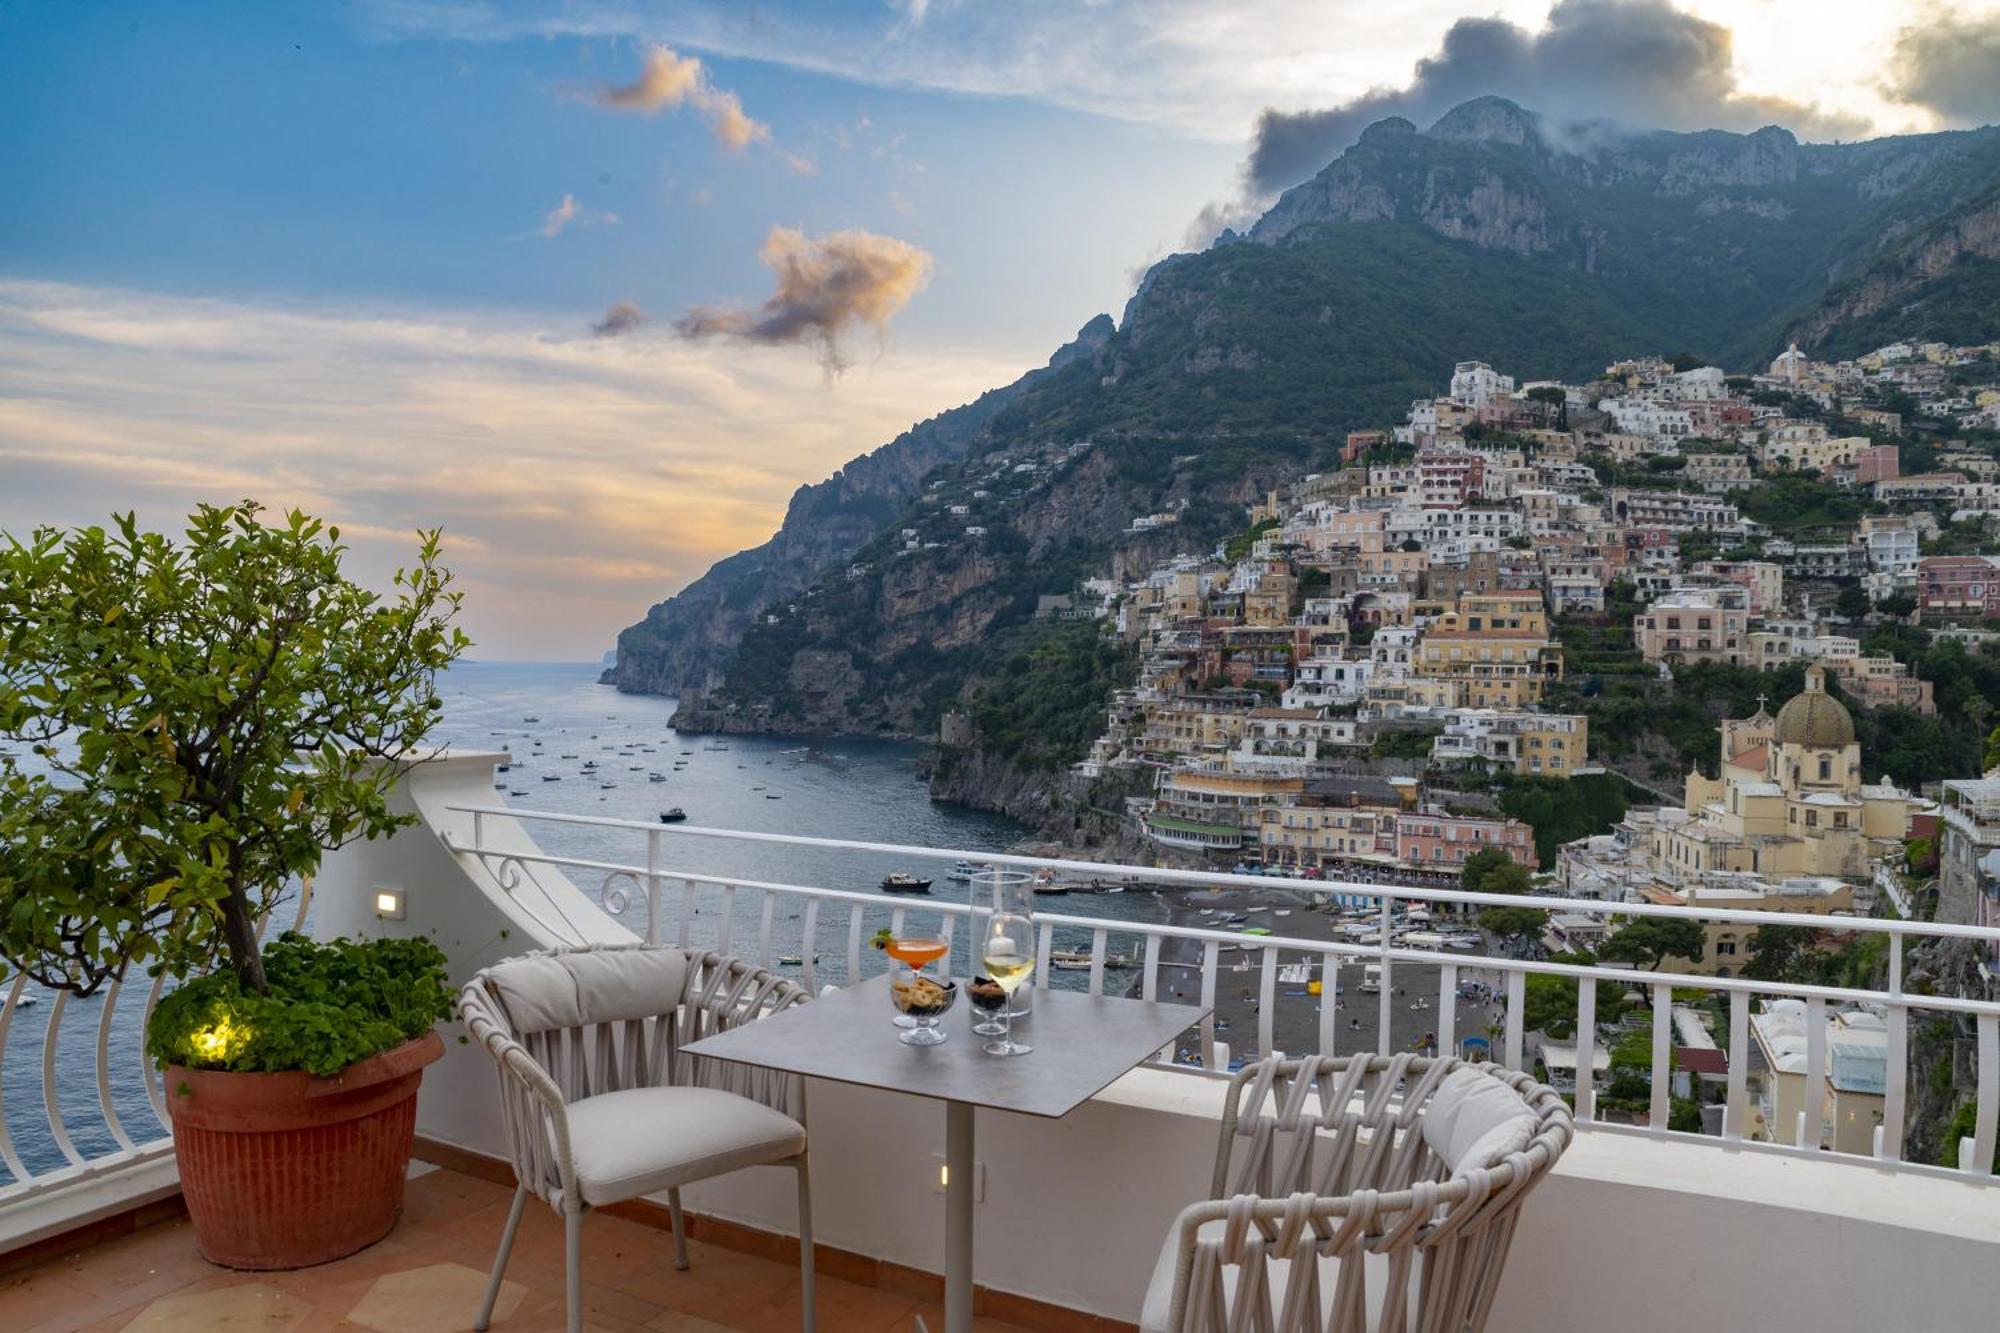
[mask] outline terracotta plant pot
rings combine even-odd
[[[340,1259],[385,1237],[401,1208],[422,1070],[444,1053],[435,1031],[321,1079],[303,1072],[243,1073],[167,1068],[164,1081],[182,1187],[200,1250],[207,1259],[224,1267],[260,1270],[298,1268]]]

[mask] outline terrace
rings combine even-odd
[[[1772,1327],[1975,1328],[1994,1320],[2000,1201],[1990,1169],[2000,1117],[2000,1003],[1904,990],[1905,951],[1940,937],[1992,942],[2000,931],[1875,919],[1809,917],[1144,869],[545,814],[493,804],[491,755],[455,755],[414,768],[399,795],[422,821],[402,834],[330,857],[300,917],[316,935],[424,934],[448,951],[456,978],[537,946],[639,940],[704,944],[792,972],[810,991],[863,978],[879,965],[862,943],[878,924],[935,924],[964,951],[970,908],[948,896],[917,902],[715,871],[715,851],[771,845],[885,854],[938,867],[960,858],[1234,895],[1277,892],[1303,904],[1267,935],[1081,911],[1038,912],[1040,951],[1087,955],[1078,971],[1037,971],[1051,985],[1230,1001],[1241,986],[1257,1004],[1192,1026],[1182,1040],[1058,1122],[980,1115],[979,1285],[985,1314],[1025,1326],[1073,1329],[1135,1322],[1158,1244],[1181,1206],[1205,1194],[1225,1068],[1255,1052],[1392,1050],[1407,993],[1436,996],[1425,1018],[1441,1051],[1480,1037],[1500,1063],[1528,1068],[1536,1045],[1523,1023],[1530,978],[1549,975],[1580,983],[1560,1063],[1591,1069],[1619,1035],[1650,1034],[1649,1091],[1637,1115],[1611,1106],[1589,1078],[1575,1086],[1578,1140],[1527,1206],[1489,1327],[1500,1331],[1607,1326],[1636,1330],[1743,1327],[1748,1309]],[[455,1042],[426,1078],[418,1111],[419,1166],[403,1219],[387,1241],[337,1264],[286,1274],[225,1273],[198,1260],[184,1231],[158,1079],[141,1071],[131,1033],[154,998],[139,981],[94,1001],[33,1004],[17,979],[0,1014],[0,1154],[13,1178],[0,1196],[0,1323],[8,1327],[219,1327],[229,1318],[274,1327],[467,1327],[500,1226],[508,1176],[490,1061]],[[934,1327],[944,1244],[937,1167],[944,1137],[934,1107],[860,1086],[809,1084],[825,1328]],[[1401,912],[1488,904],[1543,905],[1576,917],[1679,917],[1887,935],[1890,980],[1882,991],[1648,973],[1415,948],[1395,942]],[[751,1171],[686,1190],[699,1249],[690,1272],[672,1271],[659,1208],[646,1203],[586,1224],[589,1318],[604,1329],[796,1328],[790,1181]],[[1669,1128],[1673,1012],[1695,992],[1722,997],[1724,1049],[1749,1054],[1756,1010],[1775,998],[1799,1002],[1798,1110],[1759,1140],[1761,1085],[1750,1058],[1727,1061],[1720,1135]],[[1905,1140],[1924,1091],[1910,1081],[1911,1045],[1940,1021],[1969,1036],[1959,1063],[1976,1099],[1976,1119],[1952,1166],[1910,1160]],[[1829,1018],[1858,1010],[1881,1016],[1881,1121],[1847,1152],[1820,1146],[1836,1095]],[[552,1216],[533,1209],[496,1329],[558,1326],[560,1270]],[[1325,938],[1319,905],[1363,902],[1380,918],[1379,939]],[[1506,1003],[1491,1028],[1462,1009],[1461,984],[1479,977]],[[1644,996],[1617,1026],[1600,1026],[1598,981]],[[1302,965],[1339,1003],[1291,1002],[1281,990]],[[1377,990],[1334,984],[1379,968]]]

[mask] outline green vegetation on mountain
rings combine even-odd
[[[1654,351],[1751,371],[1795,337],[1814,350],[1833,348],[1849,328],[1887,329],[1913,300],[1959,340],[2000,335],[2000,304],[1987,299],[1999,234],[2000,129],[1842,145],[1801,145],[1785,131],[1632,134],[1575,151],[1543,138],[1531,112],[1485,98],[1426,131],[1390,120],[1275,205],[1249,234],[1155,264],[1117,322],[1094,318],[1046,369],[918,430],[800,498],[771,546],[735,559],[726,586],[664,604],[625,637],[613,678],[624,688],[702,687],[684,722],[742,729],[926,735],[942,712],[988,692],[1043,595],[1072,593],[1084,577],[1132,574],[1177,551],[1200,552],[1245,531],[1245,506],[1274,484],[1332,466],[1348,429],[1385,426],[1442,385],[1459,359],[1484,359],[1518,376],[1586,381],[1614,358]],[[1639,762],[1677,769],[1711,750],[1720,682],[1694,678],[1663,690],[1637,669],[1615,617],[1565,624],[1599,743]],[[1738,498],[1748,514],[1785,533],[1851,521],[1869,502],[1801,475]],[[1892,776],[1964,771],[1960,718],[1883,726],[1875,741]],[[1620,483],[1674,485],[1673,470],[1621,468]],[[1165,513],[1174,524],[1134,533],[1132,519]]]

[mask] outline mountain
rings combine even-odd
[[[1098,315],[1050,359],[1049,366],[919,424],[868,455],[853,460],[828,480],[798,489],[779,530],[768,542],[724,559],[673,597],[652,607],[643,621],[620,632],[615,657],[601,679],[625,692],[677,695],[717,685],[746,628],[766,605],[802,591],[824,569],[847,558],[917,496],[927,475],[962,456],[1004,405],[1050,370],[1092,353],[1114,332],[1109,316]]]
[[[730,559],[622,635],[613,682],[627,689],[703,691],[683,712],[690,727],[923,735],[946,706],[974,705],[1013,670],[1042,670],[1050,635],[1031,620],[1039,595],[1069,593],[1080,578],[1225,536],[1266,486],[1329,462],[1346,430],[1394,421],[1414,398],[1434,393],[1459,359],[1486,359],[1520,376],[1586,378],[1620,355],[1686,351],[1736,370],[1763,363],[1794,338],[1811,350],[1847,352],[1909,334],[1984,341],[2000,331],[2000,129],[1952,132],[1831,145],[1799,143],[1788,131],[1629,132],[1602,125],[1556,126],[1504,99],[1482,98],[1454,109],[1424,131],[1400,117],[1380,121],[1317,175],[1283,194],[1247,233],[1154,265],[1114,326],[1100,315],[1044,369],[920,427],[799,496],[773,542]],[[1181,523],[1165,533],[1129,534],[1134,516],[1175,507]]]

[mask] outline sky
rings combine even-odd
[[[724,555],[768,537],[795,488],[1035,365],[1100,310],[1117,315],[1147,264],[1249,217],[1387,113],[1425,122],[1467,97],[1496,91],[1553,116],[1683,128],[1781,123],[1821,140],[2000,120],[2000,6],[1834,0],[1504,0],[1477,8],[1431,0],[852,0],[511,5],[483,0],[349,0],[343,3],[0,5],[0,532],[91,523],[128,508],[163,529],[200,501],[302,506],[343,526],[357,575],[377,584],[414,549],[415,529],[442,526],[478,657],[594,659],[624,626]]]

